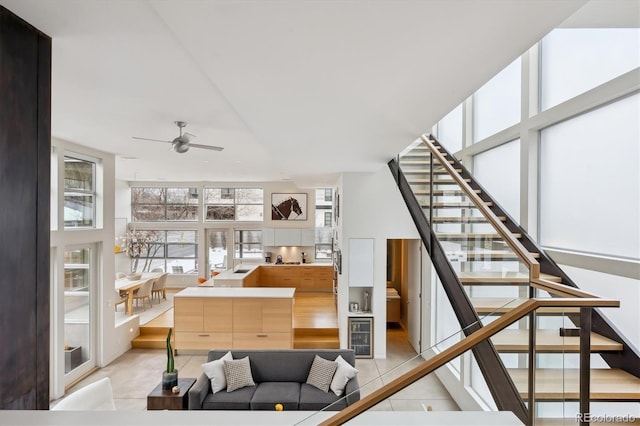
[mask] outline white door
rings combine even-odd
[[[407,288],[407,319],[408,323],[407,332],[409,342],[417,353],[421,353],[421,336],[422,332],[421,325],[422,324],[421,317],[422,307],[421,299],[422,295],[421,262],[421,240],[406,240],[407,256],[407,279],[408,283]]]

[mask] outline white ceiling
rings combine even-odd
[[[583,5],[586,0],[407,0],[403,1],[205,0],[0,0],[1,4],[53,38],[53,61],[52,136],[116,154],[117,177],[124,180],[219,181],[276,181],[290,178],[300,187],[332,185],[340,172],[377,170],[495,74]],[[170,140],[179,135],[174,120],[188,121],[186,130],[198,136],[195,143],[224,146],[223,152],[192,149],[184,155],[171,152],[168,144],[135,140],[131,136]]]

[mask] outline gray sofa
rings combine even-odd
[[[360,399],[357,376],[348,382],[341,398],[330,390],[326,393],[319,389],[306,383],[308,374],[316,354],[321,357],[332,361],[339,355],[351,365],[355,367],[355,355],[353,350],[333,349],[293,349],[289,350],[231,350],[234,359],[249,357],[252,375],[256,386],[246,387],[229,392],[225,390],[212,394],[210,379],[203,373],[188,392],[188,404],[190,410],[274,410],[275,403],[281,403],[285,410],[306,410],[315,411],[323,409],[332,410],[340,410]],[[211,350],[208,354],[208,362],[221,358],[229,350]]]

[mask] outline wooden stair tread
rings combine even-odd
[[[579,352],[580,346],[580,338],[571,336],[564,337],[560,336],[558,329],[541,329],[536,331],[536,351],[543,352],[570,352],[574,353]],[[529,331],[525,329],[505,329],[491,338],[492,343],[499,352],[527,352],[529,347],[528,341],[529,337]],[[620,351],[623,349],[623,345],[613,340],[596,333],[592,331],[591,336],[591,352]]]
[[[590,392],[590,400],[617,401],[635,401],[640,400],[640,379],[620,369],[591,369]],[[564,400],[568,399],[579,400],[579,369],[536,369],[536,400]],[[528,369],[508,369],[516,387],[524,399],[528,399]]]
[[[433,223],[488,223],[488,221],[485,217],[481,216],[465,216],[467,217],[460,216],[448,217],[442,216],[438,217],[432,217]],[[498,220],[503,222],[507,220],[505,216],[497,216]]]
[[[475,204],[471,202],[436,202],[432,204],[432,207],[437,208],[478,208]],[[487,206],[493,206],[493,202],[483,202]],[[430,207],[428,205],[420,207]]]
[[[491,272],[460,272],[458,275],[463,284],[485,284],[485,285],[510,283],[517,284],[529,284],[529,276],[530,275],[518,272],[505,272],[493,271]],[[541,278],[554,282],[560,283],[562,278],[546,274],[540,274]]]
[[[503,238],[500,234],[494,233],[440,233],[436,232],[438,239],[445,240],[461,240],[482,239],[503,240]],[[520,239],[523,235],[516,233],[511,235],[515,238]]]
[[[456,185],[458,184],[455,180],[451,179],[440,179],[432,180],[424,178],[419,178],[407,177],[408,184],[425,184],[432,183],[435,185]],[[472,179],[464,179],[465,182],[470,183]]]
[[[517,256],[513,251],[507,250],[487,250],[484,249],[476,251],[467,251],[466,255],[467,257],[466,261],[485,260],[493,260],[510,259],[514,260],[519,258]],[[534,258],[538,258],[540,257],[539,253],[531,253]],[[460,251],[464,253],[464,249]]]
[[[476,298],[472,297],[470,299],[476,311],[480,315],[496,315],[508,312],[528,299],[522,298],[492,298],[480,297]],[[543,307],[536,310],[536,315],[553,315],[572,314],[579,313],[579,308],[569,308]]]
[[[433,193],[434,196],[466,196],[465,192],[461,190],[434,190]],[[415,189],[413,191],[416,196],[429,195],[431,191],[427,189],[421,190],[423,189]],[[474,190],[475,193],[480,194],[482,190],[476,189],[478,190]]]

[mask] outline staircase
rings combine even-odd
[[[402,193],[410,209],[412,203],[407,198],[416,200],[426,219],[429,229],[420,229],[423,240],[428,247],[434,244],[440,245],[474,309],[485,325],[532,297],[553,298],[556,294],[534,288],[536,283],[556,285],[560,295],[563,288],[576,286],[495,202],[458,161],[434,140],[423,137],[423,142],[400,155],[397,161],[399,171],[389,164],[403,192],[401,174],[406,180],[413,195]],[[570,334],[580,325],[580,308],[545,307],[492,337],[491,341],[523,401],[529,402],[530,380],[528,358],[533,353],[537,362],[535,372],[535,415],[530,415],[530,423],[550,425],[561,424],[570,418],[535,418],[546,411],[545,402],[579,401],[580,336],[559,335],[562,328]],[[587,347],[599,368],[591,368],[589,400],[593,401],[640,402],[639,356],[598,313],[593,312],[593,327]],[[532,323],[536,330],[532,341],[528,330]],[[613,368],[607,366],[598,355],[609,361],[614,360]],[[425,222],[413,215],[418,227],[423,227]],[[541,266],[542,274],[535,270]]]

